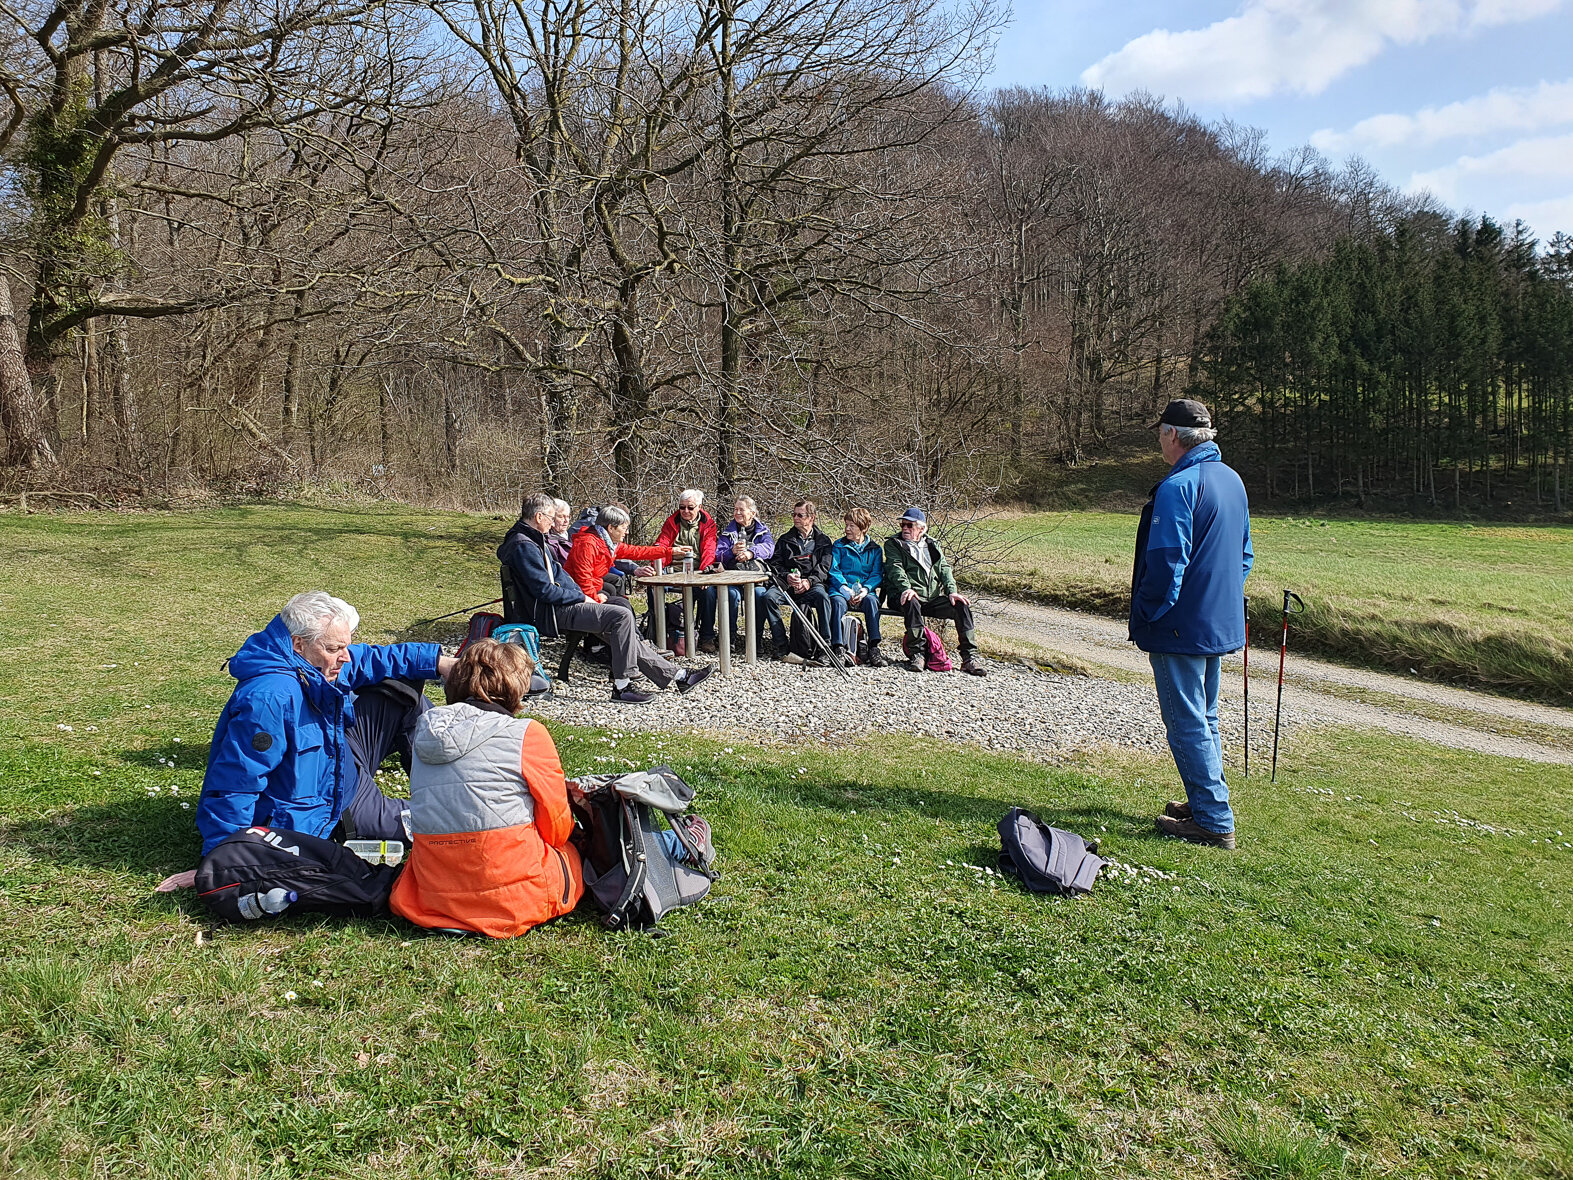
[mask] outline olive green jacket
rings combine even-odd
[[[899,610],[902,594],[909,589],[914,590],[923,601],[943,595],[958,593],[954,572],[936,540],[926,534],[918,543],[908,543],[899,534],[889,538],[884,547],[883,586],[888,607]],[[916,555],[918,545],[927,546],[933,571],[926,571]]]

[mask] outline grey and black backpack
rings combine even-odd
[[[1013,807],[998,824],[1002,848],[998,863],[1001,872],[1018,877],[1029,891],[1065,894],[1090,892],[1105,861],[1095,854],[1096,844],[1091,847],[1077,834],[1045,824],[1034,812]]]
[[[592,775],[569,781],[569,798],[576,826],[572,838],[581,855],[586,894],[601,912],[603,925],[610,930],[655,928],[670,911],[697,902],[707,894],[714,879],[715,851],[708,822],[686,811],[695,794],[692,788],[668,767],[619,775]]]

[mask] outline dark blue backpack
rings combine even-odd
[[[1105,861],[1077,834],[1047,825],[1034,813],[1021,808],[1012,808],[998,824],[1002,848],[998,864],[1001,872],[1018,877],[1029,891],[1065,894],[1090,892]]]

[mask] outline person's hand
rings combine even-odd
[[[443,655],[438,657],[437,666],[437,673],[439,677],[445,681],[457,663],[457,658]]]
[[[959,593],[955,593],[948,596],[950,600],[954,605],[969,605],[969,599],[965,596]]]
[[[603,592],[598,592],[595,597],[598,604],[605,604],[608,600],[607,594]]]
[[[919,597],[915,591],[909,588],[901,594],[900,601],[903,606],[910,602],[915,600]]]
[[[859,605],[864,599],[867,593],[866,591],[860,592],[849,600],[849,605],[854,607]]]
[[[734,557],[738,560],[744,560],[742,561],[752,560],[753,554],[751,550],[746,548],[734,549]]]
[[[636,576],[648,578],[655,576],[655,570],[653,565],[646,564],[635,567]]]
[[[675,546],[672,551],[676,556],[683,557],[692,556],[694,552],[693,547],[686,546]]]

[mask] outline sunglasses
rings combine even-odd
[[[678,511],[682,513],[691,513],[699,511],[697,507],[692,505],[686,505],[682,506],[679,506]]]

